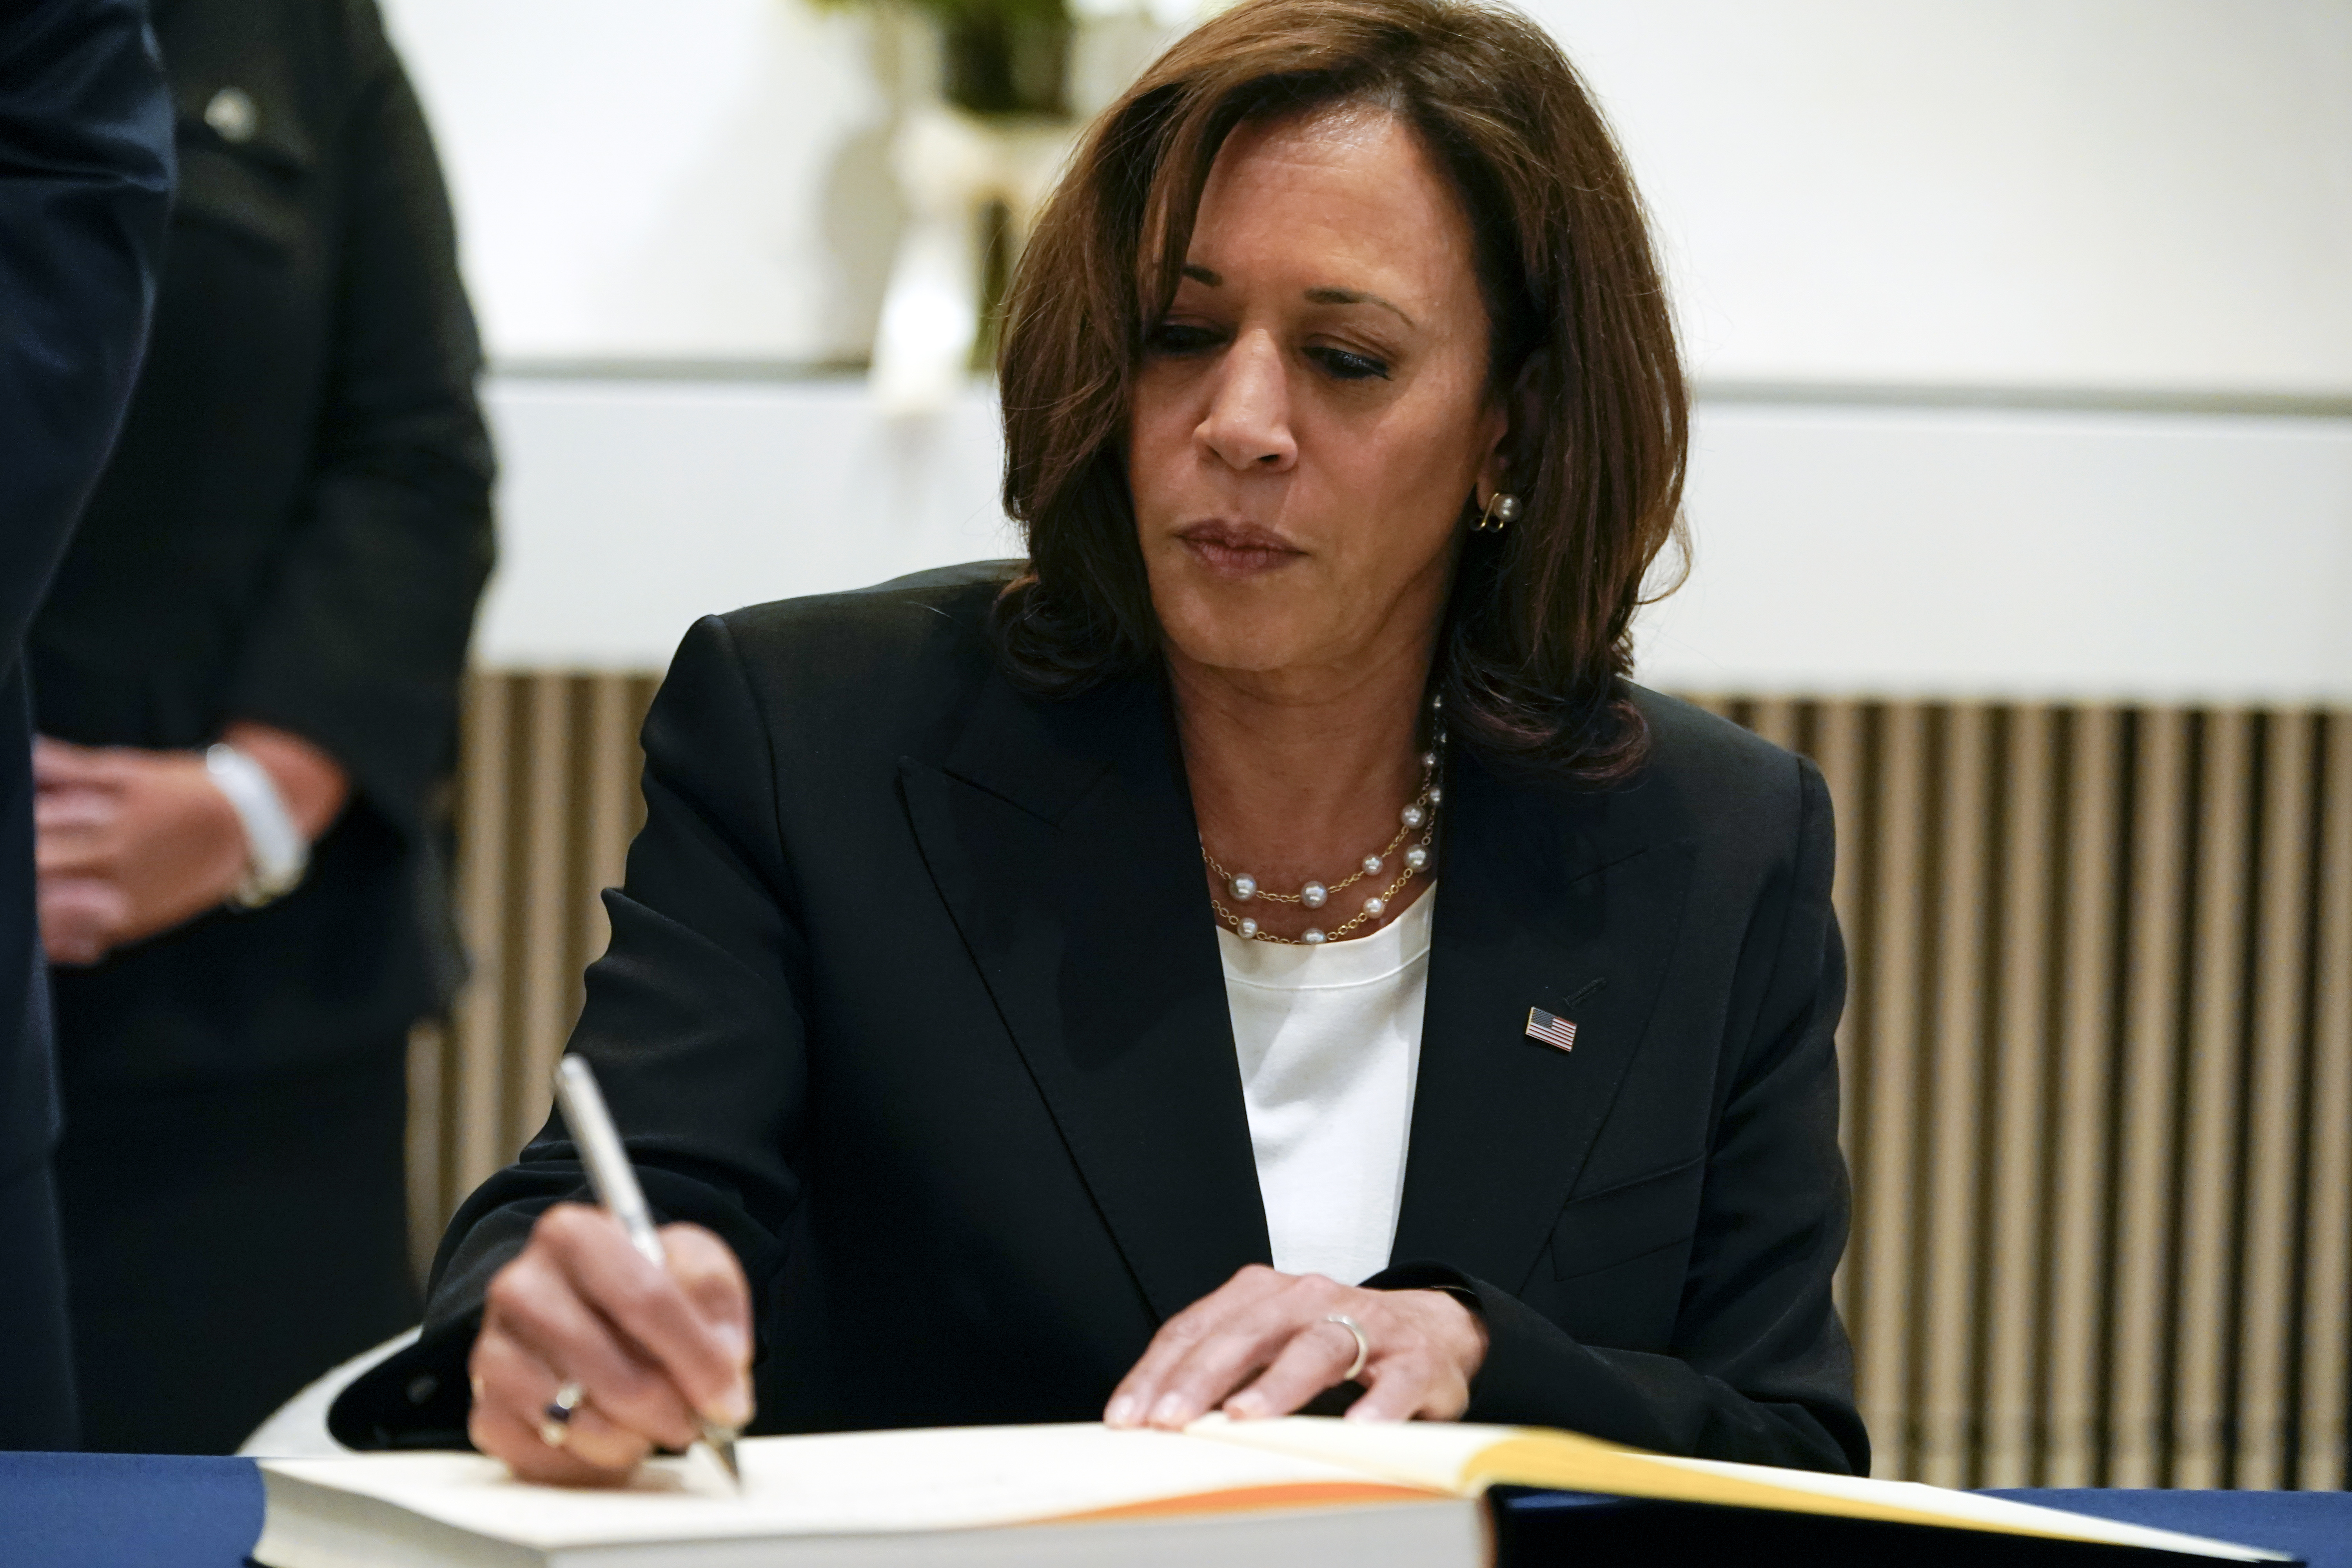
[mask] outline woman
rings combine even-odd
[[[1825,793],[1805,763],[1622,679],[1642,575],[1674,528],[1684,442],[1684,391],[1636,199],[1605,130],[1554,45],[1512,14],[1441,0],[1264,0],[1223,13],[1172,48],[1096,127],[1024,258],[1002,350],[1009,510],[1026,523],[1030,559],[706,619],[687,637],[646,729],[648,811],[573,1047],[594,1059],[668,1233],[669,1274],[635,1260],[553,1128],[467,1205],[445,1242],[425,1341],[344,1400],[338,1430],[369,1443],[469,1436],[528,1477],[593,1482],[756,1405],[761,1430],[1093,1418],[1172,1427],[1216,1407],[1244,1417],[1297,1410],[1338,1385],[1349,1415],[1542,1422],[1673,1451],[1844,1470],[1867,1465],[1831,1287],[1846,1219],[1832,1037],[1842,993]]]
[[[52,963],[66,1123],[58,1171],[85,1440],[94,1448],[226,1453],[306,1381],[415,1320],[404,1183],[406,1034],[455,979],[439,874],[437,793],[452,764],[459,673],[490,553],[490,450],[473,390],[479,352],[457,273],[448,204],[424,120],[371,0],[158,0],[152,11],[175,107],[179,179],[152,342],[121,437],[31,635],[42,936]]]

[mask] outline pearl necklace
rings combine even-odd
[[[1236,904],[1260,900],[1318,909],[1366,877],[1380,876],[1402,847],[1402,870],[1387,886],[1366,899],[1358,912],[1328,931],[1311,926],[1295,939],[1264,931],[1256,919],[1238,914],[1213,894],[1212,906],[1220,921],[1244,939],[1284,944],[1314,946],[1344,938],[1358,927],[1382,916],[1409,881],[1429,866],[1443,789],[1438,781],[1445,734],[1442,727],[1434,730],[1433,748],[1421,755],[1421,785],[1413,800],[1399,811],[1400,829],[1382,849],[1364,857],[1354,872],[1332,885],[1310,879],[1295,894],[1265,889],[1252,873],[1228,873],[1201,841],[1202,858],[1213,877],[1226,887]],[[1442,698],[1432,698],[1433,720],[1442,706]],[[1419,840],[1405,847],[1405,839],[1418,832]]]

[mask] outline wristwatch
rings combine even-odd
[[[272,777],[261,764],[247,753],[228,743],[215,743],[207,749],[204,756],[208,774],[233,807],[244,829],[247,848],[246,875],[229,900],[234,906],[247,910],[262,908],[298,887],[307,871],[310,846],[295,824]]]

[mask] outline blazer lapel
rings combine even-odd
[[[1007,1027],[1145,1298],[1163,1320],[1221,1285],[1242,1265],[1271,1260],[1213,926],[1207,917],[1193,819],[1163,693],[1155,682],[1122,683],[1070,701],[1032,702],[992,676],[941,770],[902,758],[899,782],[911,825],[934,879]]]
[[[1465,756],[1453,770],[1438,885],[1419,1073],[1393,1260],[1444,1262],[1515,1291],[1524,1286],[1642,1040],[1678,930],[1690,873],[1688,843],[1642,844],[1611,832],[1609,796],[1565,796],[1507,785]],[[1563,1050],[1526,1035],[1529,1008],[1539,1007],[1576,1023],[1573,1049]]]

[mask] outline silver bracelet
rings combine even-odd
[[[243,909],[257,909],[285,895],[299,884],[307,870],[310,847],[294,822],[273,779],[259,763],[229,743],[214,743],[204,755],[208,774],[234,809],[243,827],[247,848],[246,875],[230,900]]]

